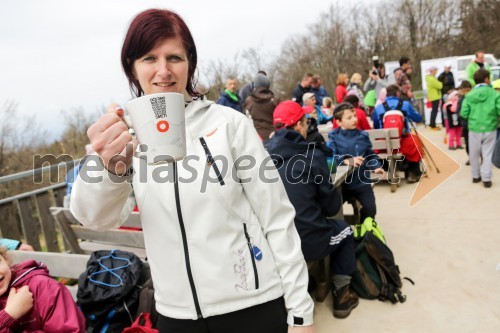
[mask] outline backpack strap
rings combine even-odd
[[[386,112],[392,110],[396,110],[401,111],[404,115],[406,117],[407,112],[402,110],[404,102],[404,100],[402,99],[398,99],[398,104],[397,102],[396,108],[392,109],[389,106],[385,100],[384,103],[381,105],[383,105],[386,111]]]
[[[407,116],[407,112],[403,110],[404,99],[403,101],[403,99],[399,99],[398,103],[396,107],[396,110],[398,110],[402,112],[404,117],[406,118]]]
[[[386,101],[384,101],[382,105],[383,105],[386,111],[390,111],[391,109]]]
[[[403,111],[402,110],[402,109],[404,101],[401,99],[399,99],[398,103],[395,110]]]
[[[385,111],[384,113],[379,115],[379,120],[382,125],[383,128],[383,119],[385,112],[391,111],[389,110],[391,110],[389,106],[385,100],[382,104],[385,110]]]

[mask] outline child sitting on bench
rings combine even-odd
[[[43,332],[78,333],[85,332],[85,321],[83,316],[74,301],[68,289],[50,276],[46,266],[33,260],[28,260],[10,267],[5,248],[0,248],[0,331],[19,332]]]
[[[378,157],[372,149],[372,145],[370,141],[368,133],[357,129],[358,120],[353,105],[349,103],[341,103],[334,110],[334,118],[340,127],[334,130],[329,133],[329,144],[333,151],[334,159],[337,165],[346,164],[358,167],[346,181],[342,186],[343,201],[346,201],[352,198],[356,199],[361,203],[362,207],[360,212],[361,222],[367,217],[375,218],[376,211],[375,196],[371,185],[372,181],[370,176],[370,172],[383,175],[384,171]]]

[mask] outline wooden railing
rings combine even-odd
[[[21,240],[26,243],[31,245],[35,250],[39,251],[43,250],[53,252],[62,252],[69,249],[68,245],[61,235],[56,222],[50,211],[50,206],[57,206],[62,207],[66,190],[66,183],[62,182],[0,200],[0,237]],[[59,164],[0,177],[0,184],[22,179],[59,168]],[[67,169],[79,162],[79,160],[65,162]]]

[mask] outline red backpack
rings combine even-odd
[[[397,128],[399,132],[400,137],[407,134],[406,132],[405,125],[406,112],[402,111],[401,112],[404,101],[400,99],[395,109],[391,109],[387,103],[388,102],[384,102],[383,105],[386,111],[383,115],[380,115],[380,119],[383,128]]]

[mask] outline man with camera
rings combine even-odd
[[[377,99],[378,99],[381,90],[389,85],[389,78],[385,71],[385,66],[383,62],[379,62],[378,56],[374,56],[372,59],[373,61],[373,65],[372,69],[369,74],[369,80],[365,81],[364,89],[365,93],[371,90],[375,90],[375,94]]]

